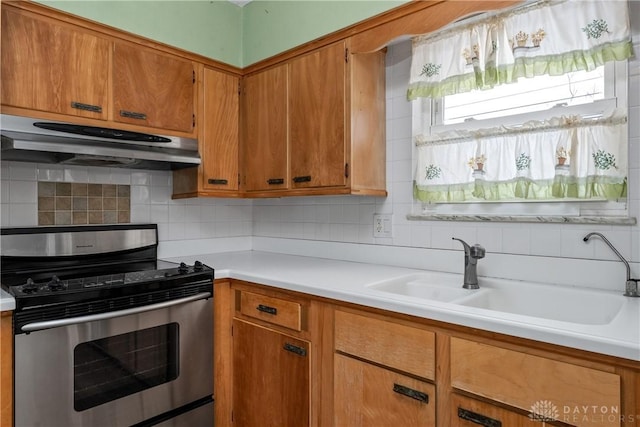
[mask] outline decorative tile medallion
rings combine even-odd
[[[38,181],[38,225],[107,224],[130,222],[130,185],[103,184],[73,183]]]

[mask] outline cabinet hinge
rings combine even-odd
[[[194,113],[192,116],[192,124],[194,128],[196,125],[196,117]]]
[[[239,81],[238,86],[238,94],[240,97],[241,93],[241,84]]]
[[[241,177],[239,172],[238,174],[238,178],[237,182],[239,186],[241,182]]]
[[[195,70],[192,70],[192,83],[195,84],[196,82],[196,75]]]
[[[345,48],[345,62],[348,63],[349,61],[349,49],[347,48]]]
[[[345,177],[348,178],[349,176],[350,171],[349,168],[349,163],[346,163],[345,166]]]

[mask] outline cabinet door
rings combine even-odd
[[[200,125],[202,129],[200,145],[203,171],[203,189],[208,190],[238,190],[238,184],[239,107],[239,78],[212,69],[204,68],[204,116]]]
[[[2,105],[100,119],[107,119],[107,90],[109,63],[109,42],[105,39],[47,20],[35,18],[25,12],[13,10],[3,5],[2,12],[1,59],[2,87]]]
[[[177,131],[192,132],[194,120],[194,70],[191,62],[139,46],[117,41],[114,46],[113,63],[113,87],[114,121]]]
[[[304,427],[309,425],[309,406],[310,394],[309,371],[309,343],[256,325],[238,320],[233,320],[233,356],[234,398],[233,411],[234,425],[241,427],[276,427],[289,426]]]
[[[541,427],[543,419],[530,417],[515,413],[490,404],[454,394],[451,401],[451,413],[452,427],[529,427],[536,425],[535,420]]]
[[[395,426],[412,427],[416,426],[431,427],[435,426],[435,386],[401,374],[336,353],[334,361],[334,426],[365,427],[382,427]]]
[[[287,65],[285,64],[248,77],[244,80],[243,89],[243,116],[244,120],[243,151],[243,172],[246,191],[259,191],[288,188],[287,155]]]
[[[345,42],[339,42],[293,60],[289,64],[290,69],[289,98],[290,153],[292,188],[344,186],[346,182],[345,140],[346,52]]]

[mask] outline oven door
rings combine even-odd
[[[15,336],[15,427],[129,426],[159,415],[213,394],[213,299],[204,294],[199,300],[193,297],[135,309],[136,314],[130,314],[133,310],[100,314],[103,319],[40,330]],[[213,425],[213,416],[211,411],[211,422],[206,425]],[[66,324],[73,319],[65,319]]]

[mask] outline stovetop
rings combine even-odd
[[[27,275],[17,284],[6,286],[7,290],[16,300],[16,311],[34,308],[78,302],[109,299],[135,295],[177,288],[200,281],[213,281],[213,269],[197,261],[192,265],[180,264],[163,261],[157,261],[154,266],[148,269],[112,274],[98,274],[79,277],[67,277],[54,274],[48,275],[46,279],[34,280]]]
[[[143,306],[200,293],[213,294],[214,269],[197,261],[192,265],[172,263],[157,260],[158,232],[156,224],[118,224],[114,225],[100,225],[0,228],[0,279],[2,287],[15,297],[16,307],[14,324],[28,321],[66,318]]]

